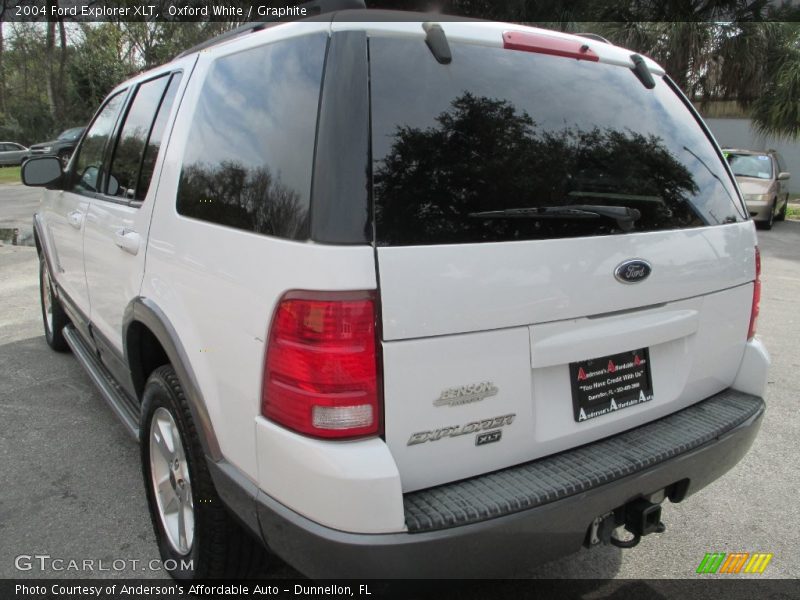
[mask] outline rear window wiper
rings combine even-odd
[[[641,212],[633,208],[622,206],[612,206],[575,204],[576,205],[548,206],[525,208],[519,208],[469,213],[469,217],[475,218],[492,219],[524,218],[541,219],[567,218],[576,219],[598,218],[603,217],[614,219],[621,230],[626,231],[632,230],[634,222],[641,217]]]

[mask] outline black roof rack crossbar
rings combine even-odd
[[[255,32],[275,23],[317,16],[322,14],[351,9],[366,9],[365,0],[312,0],[295,5],[297,9],[305,9],[301,17],[290,16],[284,17],[267,16],[257,21],[246,23],[194,46],[178,54],[175,58],[180,58],[200,51],[247,33]]]

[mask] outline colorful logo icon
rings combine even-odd
[[[762,574],[773,557],[773,553],[748,553],[744,552],[736,553],[729,553],[718,552],[714,553],[706,553],[704,557],[697,568],[696,572],[702,574],[732,574],[747,573]]]

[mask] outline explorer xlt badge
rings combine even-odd
[[[428,431],[419,432],[412,434],[407,444],[409,446],[423,443],[429,441],[437,441],[446,437],[453,437],[495,429],[498,429],[513,422],[516,414],[508,414],[502,416],[471,422],[467,424],[459,426],[448,426]],[[496,440],[501,437],[498,434]]]
[[[639,259],[632,259],[624,262],[617,266],[614,273],[616,279],[622,283],[631,284],[640,282],[647,278],[650,274],[652,270],[651,266],[647,261]]]
[[[487,381],[479,383],[456,387],[448,388],[442,391],[439,397],[433,401],[434,406],[445,406],[443,405],[456,406],[480,401],[486,398],[497,394],[499,390],[491,381]]]

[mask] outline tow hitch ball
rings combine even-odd
[[[595,518],[591,526],[589,540],[590,545],[595,545],[601,543],[608,543],[621,548],[631,548],[637,545],[643,536],[653,533],[663,533],[666,528],[661,519],[661,504],[653,503],[643,498],[640,498],[631,502],[617,510]],[[630,533],[631,537],[622,540],[617,534],[622,527]]]

